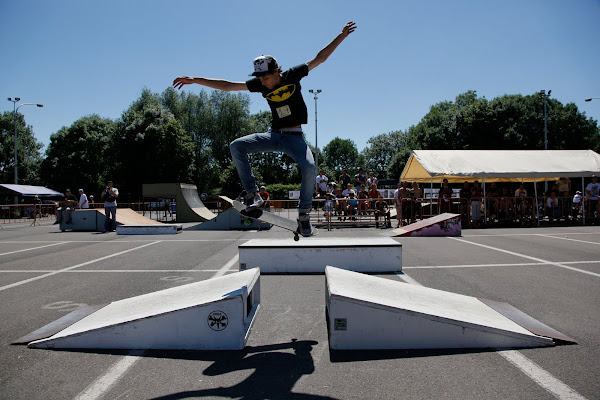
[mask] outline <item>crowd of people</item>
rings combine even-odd
[[[78,198],[72,193],[70,189],[66,189],[64,196],[59,203],[59,207],[56,213],[56,220],[55,224],[59,224],[64,219],[65,223],[69,223],[71,219],[71,215],[70,211],[74,209],[86,209],[90,208],[90,204],[93,204],[95,199],[93,195],[87,196],[82,188],[78,190],[79,198]],[[118,189],[114,187],[112,181],[108,181],[106,186],[101,195],[105,211],[105,232],[114,232],[116,229],[116,225],[117,199],[119,195]]]
[[[593,176],[591,180],[585,187],[584,194],[580,191],[573,192],[570,178],[562,177],[550,184],[548,190],[544,189],[545,183],[539,182],[535,188],[530,184],[520,183],[516,189],[513,183],[500,183],[492,182],[484,188],[478,180],[463,182],[462,188],[452,188],[446,178],[439,187],[426,196],[418,183],[399,182],[392,198],[384,199],[378,187],[378,180],[371,171],[368,176],[362,168],[353,178],[344,169],[337,180],[330,181],[322,169],[316,178],[315,189],[316,208],[322,208],[328,216],[337,217],[338,221],[355,220],[358,216],[373,215],[377,227],[381,218],[385,226],[391,226],[390,211],[394,209],[397,217],[396,227],[421,219],[425,215],[439,214],[447,212],[461,213],[463,225],[477,227],[482,221],[496,221],[511,220],[529,224],[536,218],[545,218],[551,221],[560,220],[576,220],[582,217],[585,206],[585,217],[590,219],[592,223],[597,223],[600,216],[599,204],[600,188],[597,177]]]

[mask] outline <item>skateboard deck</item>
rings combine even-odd
[[[236,200],[231,200],[231,203],[238,213],[244,217],[257,220],[277,226],[290,231],[294,234],[294,240],[298,242],[300,235],[297,222],[284,217],[279,216],[259,208],[248,212],[246,210],[246,206],[242,203]],[[316,235],[316,229],[313,228],[313,235]],[[229,202],[230,199],[224,199]]]

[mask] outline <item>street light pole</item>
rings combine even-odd
[[[315,169],[318,174],[318,143],[317,124],[317,103],[318,97],[317,95],[323,91],[319,89],[315,90],[311,89],[310,88],[309,93],[314,94],[315,106]]]
[[[593,100],[594,99],[599,99],[600,101],[600,98],[596,97],[591,97],[593,98],[589,98],[585,99],[585,102],[589,102]]]
[[[26,105],[35,105],[38,107],[43,107],[43,104],[29,103],[22,103],[17,108],[16,103],[21,100],[18,97],[13,99],[8,97],[8,101],[13,102],[13,108],[14,130],[14,157],[15,161],[14,170],[14,183],[18,185],[18,145],[17,138],[18,140],[17,131],[17,113],[19,108]]]
[[[548,90],[548,93],[546,94],[545,90],[541,90],[540,93],[543,96],[544,100],[544,150],[548,150],[547,128],[547,99],[550,95],[552,90]],[[545,181],[545,192],[547,192],[548,188],[548,183],[549,182]]]

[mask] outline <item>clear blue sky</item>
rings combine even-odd
[[[261,54],[273,54],[284,68],[308,61],[340,31],[345,22],[352,20],[359,26],[326,61],[301,82],[310,120],[304,131],[314,145],[314,99],[307,89],[322,89],[318,102],[318,144],[321,148],[336,136],[353,140],[361,151],[370,136],[407,128],[418,123],[434,103],[454,99],[456,95],[472,89],[489,99],[506,94],[528,94],[551,88],[553,97],[564,103],[574,102],[589,118],[600,119],[600,100],[584,103],[587,97],[600,97],[598,74],[600,65],[600,0],[512,0],[498,1],[470,0],[310,1],[97,0],[1,0],[0,5],[0,39],[1,43],[0,90],[3,96],[0,111],[13,111],[7,97],[20,97],[22,102],[44,103],[44,108],[25,106],[20,109],[41,143],[48,144],[52,133],[86,115],[95,114],[115,120],[147,87],[154,92],[163,92],[179,74],[245,81],[252,70],[252,59]],[[251,93],[251,113],[268,110],[264,98]],[[184,89],[199,92],[203,87],[194,84]]]

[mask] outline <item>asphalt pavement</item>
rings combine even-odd
[[[600,398],[600,306],[600,229],[596,226],[487,229],[464,230],[460,238],[396,238],[403,246],[402,273],[379,275],[384,278],[507,303],[576,340],[577,344],[517,350],[494,350],[330,351],[325,320],[325,275],[261,275],[261,306],[244,351],[85,350],[77,351],[31,349],[11,342],[83,306],[106,303],[238,271],[238,246],[250,239],[293,237],[279,227],[264,231],[198,231],[190,224],[178,235],[128,236],[90,232],[61,232],[56,225],[31,226],[16,223],[0,231],[0,399],[218,399],[507,399]],[[359,238],[387,236],[391,231],[372,228],[319,229],[319,238],[338,237]]]

